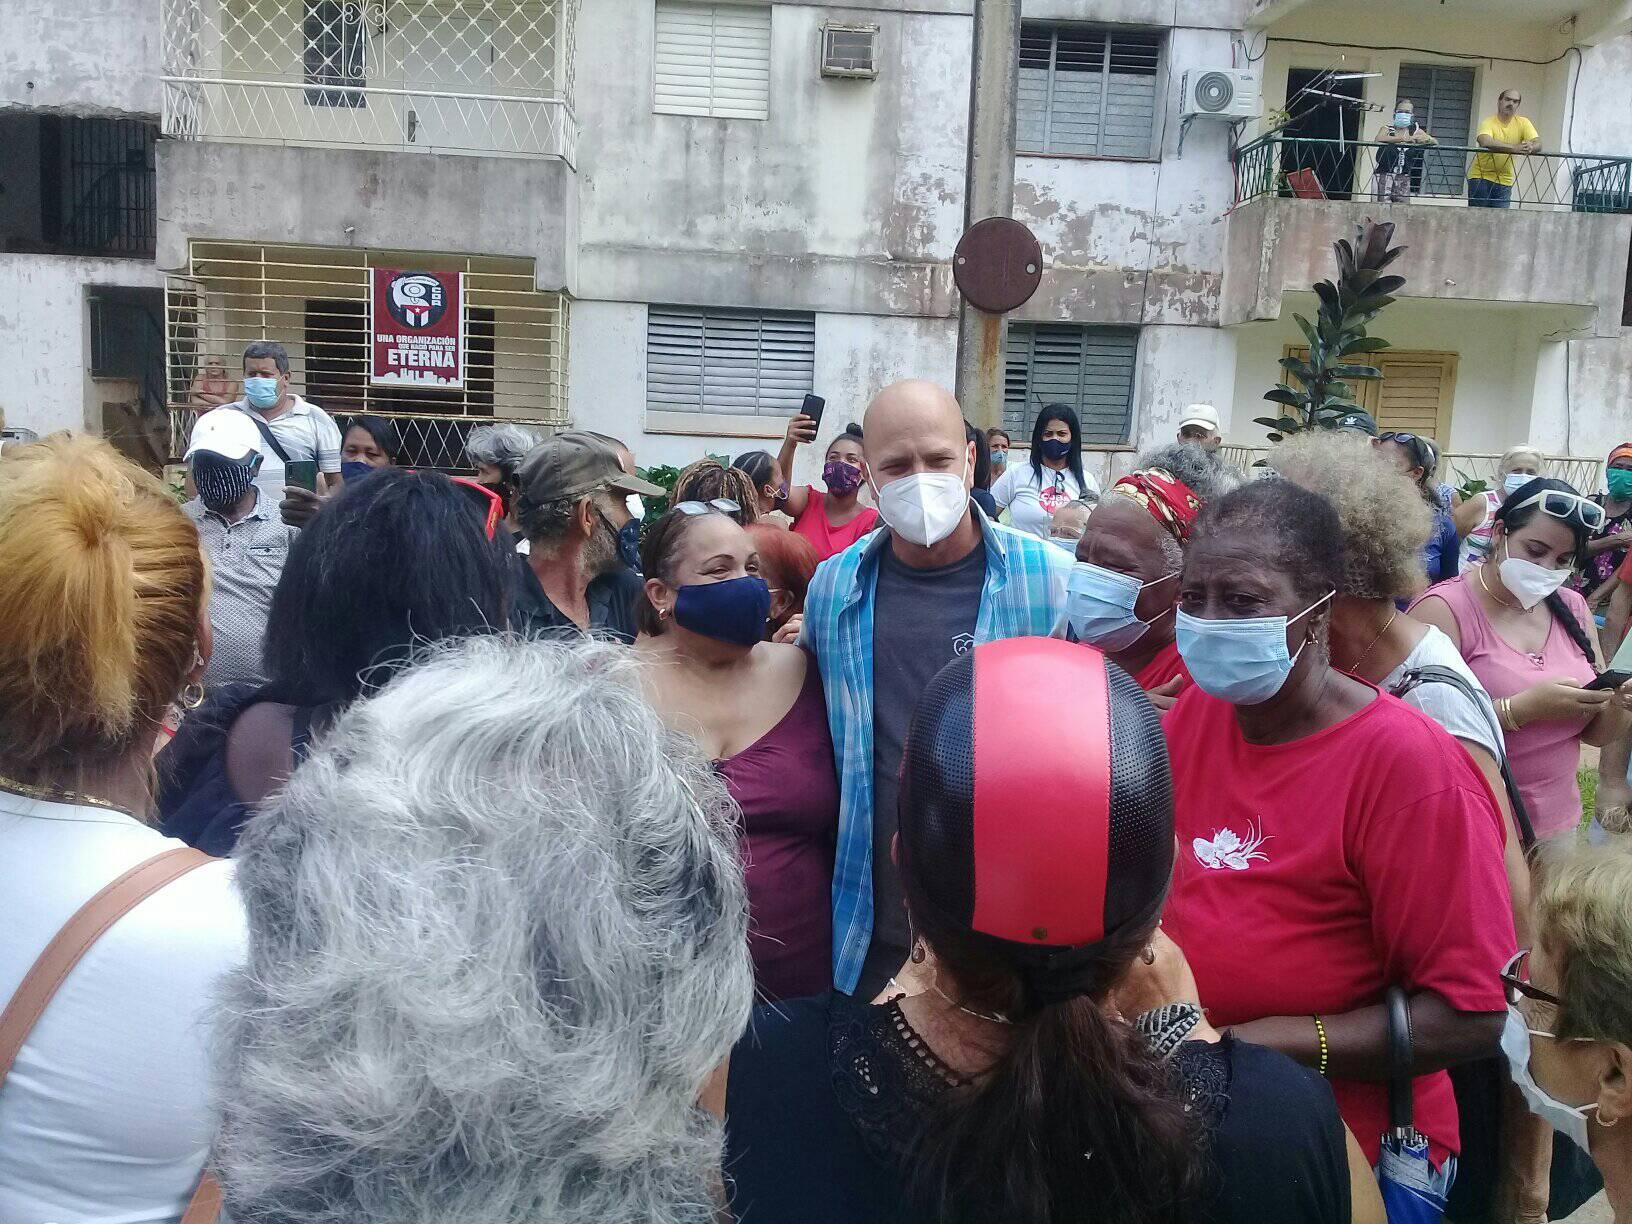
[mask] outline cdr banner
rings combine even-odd
[[[463,274],[458,272],[425,272],[373,268],[370,304],[371,384],[461,389],[464,383],[465,343],[462,302]]]

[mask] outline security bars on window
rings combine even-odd
[[[169,278],[166,288],[167,391],[175,454],[181,454],[193,420],[208,403],[210,362],[218,360],[233,394],[240,392],[241,354],[247,343],[275,339],[289,349],[293,388],[340,419],[365,412],[392,417],[405,438],[409,463],[448,468],[462,467],[462,438],[472,426],[506,419],[549,429],[566,424],[567,298],[536,289],[531,260],[194,241],[185,274]],[[370,385],[367,305],[373,265],[464,272],[465,386],[459,389]]]
[[[574,157],[577,131],[573,108],[574,27],[578,0],[161,0],[163,47],[163,132],[175,138],[464,153]]]

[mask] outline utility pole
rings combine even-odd
[[[975,0],[966,173],[965,231],[984,218],[1013,216],[1018,57],[1021,23],[1020,0]],[[966,416],[981,429],[1001,424],[1003,377],[1003,315],[972,307],[965,294],[960,300],[956,394]]]

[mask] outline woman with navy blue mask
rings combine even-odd
[[[1012,527],[1046,539],[1050,537],[1051,515],[1057,508],[1088,495],[1097,500],[1100,493],[1100,484],[1083,470],[1081,425],[1074,409],[1060,402],[1043,407],[1033,425],[1029,462],[1012,461],[990,490],[999,511],[1008,510]]]
[[[1506,1006],[1498,975],[1516,944],[1504,865],[1504,822],[1488,786],[1461,746],[1422,712],[1330,666],[1328,642],[1331,601],[1343,578],[1344,534],[1337,512],[1324,497],[1282,479],[1252,482],[1209,505],[1197,520],[1181,577],[1175,639],[1193,682],[1163,721],[1171,749],[1179,859],[1163,925],[1189,956],[1209,1019],[1243,1039],[1277,1049],[1330,1077],[1342,1116],[1374,1165],[1388,1124],[1386,988],[1399,985],[1410,1000],[1415,1125],[1428,1139],[1435,1192],[1444,1196],[1454,1175],[1460,1135],[1447,1067],[1496,1053]]]
[[[719,498],[711,502],[682,501],[650,526],[642,546],[646,602],[638,612],[642,635],[636,647],[651,664],[647,672],[651,701],[669,725],[699,740],[741,810],[741,835],[751,914],[750,945],[759,992],[766,998],[794,998],[825,991],[831,983],[831,890],[839,806],[838,780],[819,671],[800,647],[763,641],[772,601],[751,534],[735,521],[736,503]]]
[[[351,481],[365,477],[378,469],[396,466],[400,458],[402,447],[399,431],[394,423],[386,418],[366,414],[352,417],[343,435],[341,473],[344,481]]]

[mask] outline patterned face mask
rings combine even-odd
[[[232,509],[242,499],[252,483],[260,462],[260,456],[248,463],[231,460],[207,451],[201,451],[194,456],[192,462],[192,476],[200,499],[207,508],[218,513],[224,513]]]

